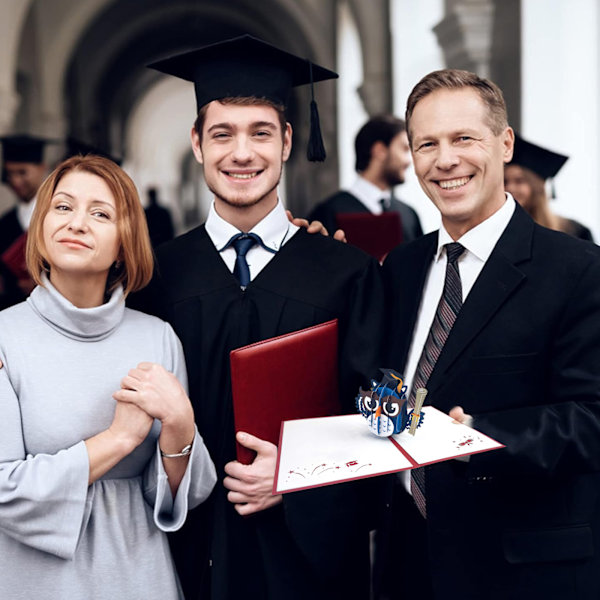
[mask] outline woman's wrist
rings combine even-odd
[[[180,455],[185,456],[191,452],[191,446],[195,437],[195,426],[193,422],[179,425],[167,425],[163,424],[159,438],[159,447],[162,455]],[[189,451],[184,452],[189,445]]]
[[[169,458],[167,459],[176,458],[187,457],[191,453],[193,446],[193,439],[192,442],[183,447],[179,452],[174,453],[170,453],[164,452],[161,448],[160,450],[162,458]]]
[[[110,427],[104,432],[115,450],[124,457],[131,453],[143,440],[123,432],[116,432]]]

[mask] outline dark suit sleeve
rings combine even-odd
[[[557,323],[547,325],[556,328],[548,361],[539,367],[546,369],[548,398],[531,398],[531,402],[521,408],[475,415],[474,427],[506,444],[505,449],[471,457],[469,469],[471,477],[486,476],[497,474],[536,475],[547,476],[600,470],[600,256],[596,253],[588,263],[570,291],[566,293],[562,316]],[[507,388],[507,395],[514,392]]]

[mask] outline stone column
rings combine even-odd
[[[457,68],[472,71],[483,77],[489,77],[494,9],[492,0],[447,0],[446,5],[446,16],[434,29],[445,58],[446,65],[450,68]]]
[[[28,13],[31,0],[0,0],[0,133],[11,131],[20,101],[16,88],[19,45],[23,24]]]
[[[354,16],[361,40],[363,59],[363,82],[358,91],[366,111],[370,115],[393,112],[391,48],[390,12],[388,0],[370,0],[366,3],[362,0],[350,0],[349,5]]]
[[[521,88],[520,83],[521,67],[520,0],[446,0],[446,16],[434,29],[443,52],[447,68],[465,69],[474,72],[497,83],[504,93],[511,125],[518,128],[520,124],[520,102]]]

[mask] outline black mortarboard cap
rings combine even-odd
[[[555,177],[564,164],[568,160],[567,156],[549,150],[525,140],[515,133],[515,142],[513,156],[510,164],[515,164],[526,168],[532,171],[544,180]]]
[[[3,155],[3,162],[19,162],[40,164],[44,162],[43,157],[44,146],[49,140],[28,135],[9,135],[0,137],[2,143]]]
[[[292,87],[311,84],[311,129],[308,153],[309,161],[324,161],[325,154],[320,131],[319,120],[312,83],[337,78],[336,73],[251,36],[243,35],[164,59],[149,65],[149,67],[194,83],[198,110],[211,101],[229,97],[253,97],[264,98],[287,107]]]
[[[0,141],[2,144],[2,156],[3,164],[0,179],[3,183],[7,183],[7,176],[4,163],[11,162],[41,164],[44,162],[44,148],[47,143],[55,143],[51,140],[25,134],[15,134],[0,137]]]

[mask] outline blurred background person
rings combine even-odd
[[[44,150],[47,140],[29,135],[10,135],[1,138],[3,154],[2,171],[2,182],[7,184],[16,197],[16,205],[0,217],[0,310],[24,300],[34,287],[33,281],[27,272],[25,262],[25,250],[26,234],[35,207],[37,191],[48,171],[44,159]]]
[[[216,480],[214,466],[194,423],[194,412],[184,387],[187,382],[182,347],[171,326],[156,318],[124,307],[126,295],[144,286],[152,278],[153,258],[142,208],[133,182],[115,163],[97,156],[75,157],[60,164],[41,186],[27,241],[27,263],[37,285],[27,300],[0,312],[0,498],[0,553],[2,557],[1,598],[133,598],[181,600],[182,596],[165,532],[181,528],[189,509],[201,503],[210,493]]]
[[[158,201],[158,193],[156,188],[152,187],[147,190],[148,205],[145,207],[145,212],[152,246],[156,247],[160,244],[174,238],[174,228],[171,213],[166,207],[160,205]]]
[[[424,234],[417,213],[408,205],[394,197],[394,187],[405,182],[406,170],[410,167],[411,161],[405,121],[391,115],[381,115],[372,118],[360,129],[355,139],[355,168],[357,177],[349,190],[341,190],[315,207],[309,215],[309,220],[320,220],[331,234],[338,228],[337,215],[341,213],[362,213],[381,214],[388,211],[396,211],[400,216],[402,231],[402,241],[409,242]]]
[[[546,190],[546,181],[556,176],[567,160],[567,156],[554,152],[530,142],[515,134],[514,156],[511,162],[505,166],[504,183],[506,191],[510,193],[538,224],[551,229],[564,232],[580,239],[593,241],[593,237],[589,229],[577,221],[557,215],[551,210],[550,203]]]

